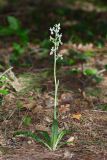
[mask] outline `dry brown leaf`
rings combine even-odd
[[[71,93],[67,93],[65,94],[64,92],[62,95],[61,93],[60,101],[63,103],[70,103],[73,99],[73,94]]]
[[[43,107],[40,105],[36,106],[34,106],[36,107],[32,109],[32,112],[33,114],[38,113],[42,113],[43,111]]]
[[[37,124],[35,127],[35,130],[47,131],[48,132],[51,130],[47,127],[46,126]]]
[[[54,98],[49,95],[45,93],[43,99],[44,97],[45,103],[47,108],[50,108],[54,106]]]
[[[65,104],[67,105],[61,105],[59,109],[60,114],[61,113],[64,113],[70,110],[70,104]]]
[[[75,114],[73,114],[71,118],[75,119],[80,120],[80,119],[82,115],[79,113]]]
[[[23,89],[22,84],[20,83],[18,78],[17,78],[12,70],[11,70],[7,73],[8,77],[8,81],[11,86],[15,89],[15,91],[19,92],[20,91]]]
[[[33,110],[31,109],[36,108],[36,101],[35,100],[29,101],[27,99],[27,103],[26,101],[24,105],[23,103],[23,107],[27,108],[29,110]]]

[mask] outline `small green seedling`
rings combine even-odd
[[[31,124],[32,120],[30,116],[24,116],[22,120],[23,121],[23,125],[28,126]]]
[[[50,135],[48,132],[44,131],[36,131],[36,133],[33,133],[29,131],[19,131],[14,134],[15,136],[19,135],[33,138],[36,141],[41,143],[45,146],[51,151],[55,151],[56,150],[61,146],[65,144],[69,143],[71,142],[61,142],[62,138],[67,134],[71,132],[69,130],[65,130],[65,129],[61,131],[59,131],[58,122],[57,114],[58,114],[57,110],[58,100],[58,94],[59,80],[57,80],[56,72],[57,66],[56,67],[57,61],[59,58],[63,59],[62,55],[57,53],[58,50],[60,45],[62,45],[62,41],[61,40],[62,34],[59,33],[60,29],[60,24],[55,24],[53,28],[50,28],[51,36],[50,35],[50,40],[53,44],[53,47],[51,49],[50,55],[53,55],[54,57],[54,77],[55,89],[54,106],[54,115],[52,124],[51,133]]]
[[[8,94],[8,92],[9,94],[8,89],[6,89],[6,86],[8,82],[7,81],[7,77],[3,75],[2,77],[1,75],[0,82],[0,95],[4,96]]]
[[[6,88],[7,84],[7,77],[3,75],[3,77],[1,74],[0,81],[0,105],[2,105],[3,101],[3,97],[9,93],[8,89]]]

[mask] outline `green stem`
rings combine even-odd
[[[57,119],[57,86],[56,73],[56,51],[54,54],[54,81],[55,87],[55,91],[54,104],[54,119]]]
[[[57,81],[56,74],[56,66],[57,56],[56,49],[57,51],[56,46],[55,44],[54,60],[54,77],[55,91],[54,104],[54,119],[57,119],[57,105],[58,101],[57,96],[58,98],[58,91],[59,81]]]

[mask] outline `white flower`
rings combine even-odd
[[[59,32],[60,28],[60,23],[55,25],[57,26],[56,27]]]
[[[63,60],[63,56],[60,54],[56,55],[59,57],[56,58],[61,58],[59,59]]]
[[[53,29],[54,28],[51,28],[49,29],[52,35],[54,34]]]
[[[51,50],[50,55],[51,55],[56,51],[54,47],[52,47]]]
[[[53,52],[51,50],[50,55],[53,55]]]

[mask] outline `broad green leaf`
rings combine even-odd
[[[21,44],[25,45],[27,47],[29,40],[29,38],[28,33],[29,35],[29,30],[25,29],[20,29],[17,33],[17,34],[20,38]]]
[[[73,59],[68,59],[67,62],[70,66],[71,65],[75,64],[75,60]]]
[[[97,74],[97,70],[95,69],[86,69],[83,71],[84,75],[96,75]]]
[[[95,83],[100,83],[103,79],[103,77],[99,75],[94,75],[93,79],[97,82]]]
[[[13,16],[8,16],[7,19],[9,24],[9,28],[13,30],[18,30],[20,27],[20,23],[18,19]]]
[[[0,94],[5,95],[7,95],[9,93],[8,90],[4,89],[0,89]]]
[[[25,50],[24,46],[23,48],[19,43],[13,43],[13,46],[14,52],[18,53],[15,55],[19,56],[23,54]]]
[[[7,27],[0,27],[0,36],[9,36],[13,34],[13,30],[11,28]]]
[[[94,56],[94,52],[92,51],[88,51],[90,50],[86,51],[85,52],[84,54],[89,57],[90,57]]]

